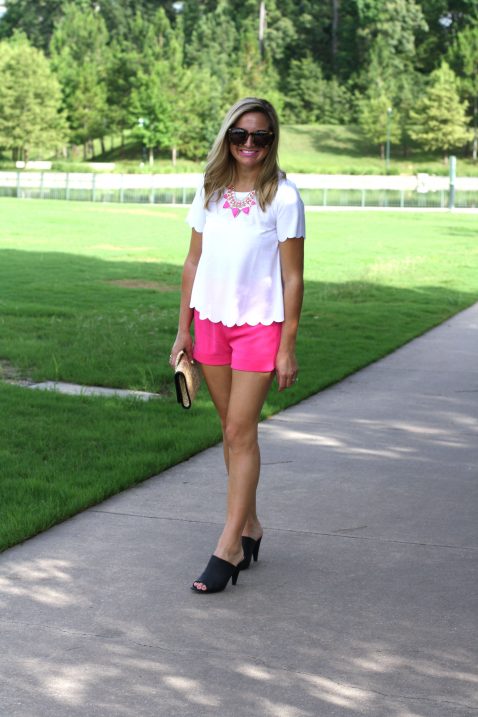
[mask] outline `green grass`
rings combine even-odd
[[[335,174],[385,174],[385,163],[380,157],[378,147],[365,140],[358,126],[320,125],[284,125],[281,130],[280,159],[281,165],[286,172],[297,172]],[[168,152],[157,153],[152,171],[148,163],[140,167],[142,153],[140,144],[126,133],[126,142],[122,147],[117,140],[112,148],[110,139],[106,143],[108,150],[102,155],[99,140],[95,142],[96,154],[93,161],[116,163],[116,172],[168,173],[173,172],[202,172],[204,167],[204,162],[194,162],[179,155],[177,165],[173,166]],[[448,175],[448,167],[444,164],[442,156],[436,153],[428,153],[412,148],[408,157],[404,158],[400,147],[392,145],[391,151],[390,174],[415,174],[420,171],[432,174]],[[458,176],[478,176],[478,164],[465,156],[463,152],[458,154]],[[71,162],[55,162],[54,169],[61,171],[85,171],[89,171],[87,165],[81,165],[80,156]],[[0,169],[10,167],[14,163],[0,162]]]
[[[359,128],[355,126],[319,125],[296,126],[290,125],[284,127],[281,135],[280,156],[281,165],[289,172],[329,174],[385,174],[385,164],[379,153],[379,148],[365,140]],[[404,158],[401,148],[391,145],[390,173],[408,175],[420,172],[442,175],[447,175],[449,170],[442,157],[436,154],[428,153],[415,149],[410,150],[409,156]],[[460,156],[458,160],[458,176],[478,175],[478,164],[469,159]]]
[[[44,394],[0,381],[0,550],[32,535],[72,514],[187,457],[220,439],[220,427],[204,388],[191,412],[182,411],[175,402],[167,359],[176,328],[181,264],[188,244],[185,209],[0,199],[0,370],[6,378],[53,379],[158,391],[160,398],[152,402]],[[475,216],[446,214],[310,212],[307,216],[306,269],[306,294],[298,346],[301,376],[292,390],[279,394],[274,386],[264,409],[265,417],[316,392],[383,355],[478,299],[478,248]],[[182,437],[187,426],[188,442]]]

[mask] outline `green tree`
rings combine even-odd
[[[219,128],[224,109],[221,91],[215,79],[207,69],[187,68],[183,77],[184,87],[178,114],[175,122],[178,134],[178,147],[185,156],[192,159],[203,160],[211,147]]]
[[[121,3],[116,0],[93,0],[89,3],[93,8],[98,7],[101,14],[106,23],[107,28],[111,37],[125,37],[128,33],[131,19],[136,16],[141,16],[147,24],[154,23],[156,14],[159,10],[166,14],[170,22],[176,17],[176,12],[174,8],[174,0],[121,0]]]
[[[466,28],[458,35],[448,54],[452,67],[458,75],[458,84],[461,94],[468,102],[472,109],[473,127],[473,133],[472,154],[473,160],[477,161],[478,145],[478,24]]]
[[[372,2],[364,0],[359,0],[359,5],[362,9],[362,18],[364,23],[359,33],[365,41],[369,48],[373,46],[376,39],[381,38],[392,54],[401,58],[410,59],[414,57],[416,49],[415,38],[418,31],[426,31],[428,27],[420,4],[412,0],[383,0],[383,2]]]
[[[359,109],[359,123],[366,138],[373,144],[378,146],[380,150],[380,155],[383,160],[385,156],[385,146],[387,138],[387,129],[390,133],[390,142],[397,145],[401,140],[400,115],[398,111],[393,108],[390,98],[382,91],[376,90],[361,98],[358,103]]]
[[[320,66],[310,56],[297,60],[292,60],[286,86],[286,117],[288,121],[300,124],[314,123],[318,121],[324,104],[324,96],[326,92],[326,83]]]
[[[379,147],[381,157],[384,158],[387,135],[387,123],[390,134],[390,140],[395,144],[399,143],[402,137],[402,120],[401,115],[397,108],[401,103],[394,103],[395,91],[395,80],[397,69],[402,63],[393,55],[388,47],[379,37],[375,42],[371,52],[371,60],[363,80],[367,90],[357,98],[358,120],[364,134],[371,143]],[[393,112],[393,122],[390,124],[390,108]]]
[[[161,7],[150,20],[138,12],[125,19],[124,33],[115,37],[110,46],[111,59],[108,75],[108,124],[111,131],[123,131],[131,125],[132,115],[137,109],[131,107],[131,98],[134,91],[138,89],[138,77],[144,79],[152,74],[156,63],[168,56],[170,44],[174,42],[181,48],[184,42],[181,23],[174,31],[164,11]]]
[[[105,23],[100,14],[90,9],[86,2],[65,4],[63,17],[58,23],[52,36],[51,47],[52,64],[62,86],[65,106],[71,131],[71,139],[76,144],[83,143],[85,159],[90,142],[96,138],[103,139],[108,130],[107,121],[107,78],[111,55],[108,46],[108,34]]]
[[[163,61],[159,61],[155,64],[152,75],[140,74],[138,78],[138,86],[133,92],[131,99],[131,109],[132,117],[138,117],[135,133],[148,151],[150,165],[154,164],[154,152],[157,147],[170,149],[174,141],[173,135],[174,127],[174,108],[168,100],[166,93],[167,66]]]
[[[430,73],[438,66],[450,47],[455,42],[457,35],[467,27],[475,25],[478,21],[478,0],[426,0],[422,0],[421,5],[428,27],[428,32],[419,32],[417,36],[417,69],[426,74]]]
[[[443,61],[440,67],[431,74],[429,85],[417,106],[416,111],[410,112],[413,125],[410,131],[411,137],[426,149],[433,151],[442,151],[446,155],[452,150],[463,147],[471,138],[466,115],[467,102],[461,102],[458,91],[456,77],[447,63]]]
[[[369,58],[360,74],[359,83],[363,96],[359,104],[359,120],[367,137],[379,145],[383,155],[386,130],[387,106],[393,108],[393,122],[390,128],[391,138],[394,143],[401,142],[403,152],[407,154],[409,138],[410,113],[416,102],[418,90],[422,84],[414,68],[416,56],[416,37],[419,32],[428,29],[422,10],[415,0],[386,0],[382,3],[375,0],[359,0],[361,24],[359,34],[362,44],[363,59]]]
[[[7,0],[6,6],[7,10],[0,23],[0,37],[10,37],[17,31],[22,31],[33,45],[47,52],[55,23],[62,17],[65,0],[37,0],[33,2],[29,0]]]
[[[340,83],[334,78],[326,80],[318,63],[309,56],[300,60],[292,60],[290,69],[285,87],[285,110],[284,117],[287,122],[304,124],[318,122],[326,124],[342,124],[351,121],[353,110],[353,98],[344,83]]]
[[[9,41],[0,42],[0,75],[2,79],[0,86],[0,146],[12,150],[13,158],[27,160],[34,153],[41,155],[59,149],[66,139],[66,121],[60,110],[61,104],[61,91],[59,83],[50,68],[48,60],[41,51],[31,46],[25,35],[17,34]]]

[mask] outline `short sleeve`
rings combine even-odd
[[[204,228],[206,217],[206,211],[204,205],[204,188],[202,183],[201,185],[197,190],[191,206],[188,213],[186,220],[190,227],[200,233],[202,233]]]
[[[305,218],[304,205],[295,184],[287,180],[279,186],[277,194],[277,217],[276,221],[277,231],[277,236],[280,243],[290,238],[296,238],[305,237]]]

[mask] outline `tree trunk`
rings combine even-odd
[[[172,149],[172,163],[174,167],[176,167],[177,157],[177,149],[178,148],[174,147]]]
[[[103,156],[106,152],[105,140],[103,136],[100,139],[101,147]]]
[[[472,158],[475,163],[477,159],[478,147],[478,97],[475,97],[474,102],[474,110],[473,114],[474,118],[474,135],[472,145]]]
[[[383,161],[385,158],[385,146],[382,142],[382,144],[380,144],[380,156]]]
[[[260,2],[259,17],[259,47],[260,55],[262,59],[264,58],[265,48],[265,40],[266,18],[266,12],[265,1],[263,0]]]
[[[332,69],[335,76],[336,70],[337,61],[338,39],[339,13],[340,0],[332,0],[332,39],[331,43],[332,65]]]
[[[152,147],[150,147],[149,150],[149,163],[151,167],[154,163],[154,152]]]

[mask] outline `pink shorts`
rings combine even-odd
[[[220,322],[214,323],[207,319],[200,319],[198,312],[194,309],[194,318],[195,340],[193,355],[194,359],[201,363],[208,365],[230,365],[232,369],[243,371],[268,372],[275,370],[275,362],[281,338],[282,323],[276,321],[270,325],[258,324],[254,326],[247,324],[236,326],[228,327]]]

